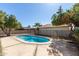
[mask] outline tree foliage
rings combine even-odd
[[[40,23],[36,23],[35,22],[34,27],[38,28],[42,25]]]
[[[28,24],[27,28],[31,28],[30,24],[29,26]]]
[[[57,13],[53,15],[51,19],[53,19],[52,24],[55,25],[61,25],[63,22],[63,15],[64,15],[62,7],[60,6],[57,12],[55,12]]]
[[[5,12],[1,11],[0,12],[0,27],[4,33],[8,36],[9,36],[12,30],[21,28],[22,27],[20,22],[17,21],[16,16],[12,15],[7,15]]]
[[[79,3],[75,4],[72,6],[74,7],[69,10],[65,11],[64,12],[61,6],[59,7],[58,12],[57,12],[53,15],[51,19],[52,19],[52,24],[55,25],[59,25],[72,23],[76,26],[79,26]]]

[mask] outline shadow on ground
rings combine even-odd
[[[59,40],[57,41],[55,40],[53,44],[54,47],[58,50],[65,56],[79,56],[79,48],[78,50],[79,47],[79,46],[78,46],[74,43],[72,43],[68,40],[63,39],[65,40],[61,39],[63,40]]]

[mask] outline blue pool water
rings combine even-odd
[[[46,42],[50,41],[46,38],[37,36],[27,35],[21,35],[17,36],[17,37],[25,41],[32,42]]]

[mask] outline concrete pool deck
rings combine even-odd
[[[49,44],[30,44],[32,43],[28,44],[30,43],[25,43],[18,40],[17,39],[15,36],[9,36],[11,37],[6,37],[0,38],[1,42],[0,40],[2,48],[3,56],[60,56],[58,55],[57,55],[53,52],[51,55],[48,50],[49,46]],[[64,40],[60,40],[56,41],[58,40],[54,41],[53,46],[56,46],[54,47],[60,51],[60,53],[59,51],[61,57],[62,56],[79,56],[79,52],[78,48],[75,44],[67,42],[69,41],[67,40],[66,40],[62,39]]]
[[[14,36],[9,36],[11,37],[7,37],[1,38],[1,42],[2,46],[3,56],[55,56],[52,54],[53,55],[49,55],[47,49],[49,46],[49,44],[42,44],[44,45],[37,44],[39,45],[35,44],[27,44],[17,40]]]

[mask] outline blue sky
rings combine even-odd
[[[45,3],[41,4],[43,3],[40,4],[36,3],[38,4],[33,3],[29,3],[28,5],[28,3],[24,4],[25,3],[21,4],[23,3],[9,3],[5,4],[7,3],[2,4],[4,3],[0,4],[0,10],[2,10],[6,12],[7,14],[11,14],[16,15],[18,21],[20,21],[24,27],[28,26],[29,25],[34,25],[34,23],[38,22],[42,24],[47,24],[51,23],[51,17],[58,9],[60,5],[62,6],[63,10],[66,10],[72,8],[73,4],[74,3],[62,3],[64,4],[60,3],[55,3],[49,4],[51,3],[47,4]]]

